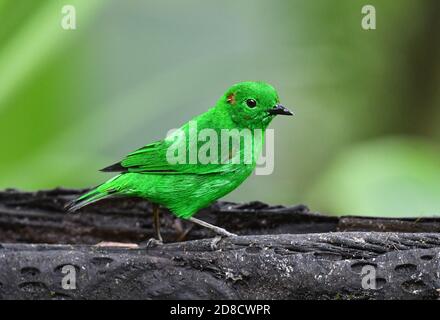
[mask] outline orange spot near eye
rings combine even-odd
[[[236,94],[232,93],[231,94],[227,96],[227,102],[230,104],[235,104],[236,100],[235,102],[235,95]]]

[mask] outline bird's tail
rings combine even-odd
[[[75,199],[69,202],[64,208],[69,212],[73,212],[87,205],[91,204],[100,200],[114,196],[117,194],[117,190],[113,186],[112,182],[120,176],[117,176],[100,185],[86,193]]]

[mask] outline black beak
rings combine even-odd
[[[289,110],[280,104],[278,104],[273,107],[273,108],[268,110],[267,112],[272,115],[293,115],[293,113]]]

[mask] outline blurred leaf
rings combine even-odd
[[[405,137],[396,137],[394,138],[384,138],[358,145],[343,152],[328,169],[319,182],[311,196],[312,202],[333,213],[365,215],[400,216],[431,216],[440,213],[440,152],[439,148],[420,139]]]

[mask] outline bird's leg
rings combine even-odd
[[[196,224],[200,225],[209,229],[215,232],[220,235],[228,237],[233,236],[238,236],[235,234],[231,233],[224,229],[208,223],[204,221],[192,217],[188,220]]]
[[[160,231],[160,218],[159,205],[153,203],[153,220],[154,228],[157,240],[162,243],[163,241]]]

